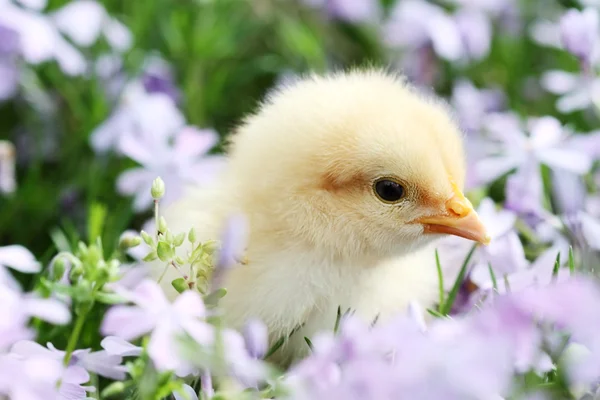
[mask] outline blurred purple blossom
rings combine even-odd
[[[566,50],[578,57],[584,64],[589,65],[594,54],[598,49],[598,39],[600,32],[598,10],[590,7],[580,11],[576,9],[570,9],[562,16],[559,23],[560,27],[560,35],[562,44]]]
[[[17,64],[17,54],[19,50],[19,37],[16,31],[5,26],[0,23],[0,101],[9,99],[17,92],[19,81],[19,72]]]
[[[172,137],[173,141],[169,142],[169,137],[157,137],[142,131],[122,136],[118,145],[120,152],[143,166],[131,169],[122,173],[117,180],[117,189],[122,195],[135,195],[134,210],[142,211],[150,207],[153,203],[150,193],[150,189],[152,182],[157,176],[161,176],[168,188],[161,201],[165,206],[181,197],[187,184],[203,184],[212,180],[224,164],[224,157],[215,155],[207,155],[208,151],[218,142],[220,136],[212,129],[199,129],[193,126],[184,126]]]
[[[41,264],[38,262],[30,251],[24,247],[19,245],[10,245],[8,246],[0,247],[0,285],[5,284],[9,285],[13,288],[18,288],[19,285],[8,270],[10,268],[23,273],[38,273],[41,269]]]
[[[181,354],[178,347],[179,335],[186,333],[200,344],[211,344],[214,339],[214,328],[202,319],[206,316],[204,304],[199,294],[194,291],[186,291],[176,298],[173,304],[169,303],[158,283],[151,280],[144,280],[133,291],[117,290],[119,294],[135,304],[134,306],[117,305],[108,310],[104,318],[101,329],[104,334],[117,336],[125,340],[132,340],[146,334],[151,333],[147,351],[156,366],[160,371],[169,370],[175,371],[179,376],[186,376],[197,371]]]
[[[485,119],[489,113],[501,111],[504,107],[506,101],[504,93],[500,90],[496,89],[479,89],[471,82],[463,78],[457,80],[454,85],[451,100],[452,105],[458,116],[460,122],[463,129],[469,133],[479,133],[484,123]]]
[[[101,345],[105,350],[109,354],[123,357],[130,356],[139,356],[142,352],[142,348],[134,345],[121,338],[114,336],[108,336],[102,340]]]
[[[58,28],[76,44],[81,47],[88,47],[93,44],[103,35],[113,49],[120,52],[128,51],[132,44],[132,36],[127,27],[115,19],[110,17],[101,3],[91,0],[80,0],[68,3],[50,16]]]
[[[104,350],[92,352],[90,349],[74,350],[69,367],[77,366],[85,370],[112,379],[121,380],[125,379],[126,367],[121,366],[122,360],[121,356],[110,354]],[[48,343],[46,347],[31,341],[19,341],[12,346],[11,353],[25,357],[43,357],[63,361],[66,352],[56,349],[52,343]],[[85,383],[86,381],[80,382]]]
[[[246,346],[251,357],[261,359],[266,353],[268,349],[268,334],[267,327],[260,320],[249,320],[245,326],[243,332]]]
[[[221,244],[211,281],[212,290],[218,289],[229,269],[233,268],[241,262],[244,256],[248,238],[249,230],[248,221],[246,216],[242,214],[232,214],[225,222],[223,230],[221,234],[220,242]]]
[[[600,100],[600,79],[592,75],[577,73],[573,73],[557,70],[551,70],[543,73],[541,79],[541,84],[543,88],[549,92],[559,96],[556,104],[557,110],[563,113],[568,113],[588,108]]]
[[[64,73],[72,76],[85,74],[88,64],[81,52],[67,40],[63,37],[62,32],[77,45],[81,47],[88,47],[97,41],[102,32],[112,48],[118,51],[126,51],[131,45],[131,35],[127,28],[115,19],[110,18],[101,4],[91,0],[83,0],[75,2],[71,2],[49,15],[43,14],[42,9],[46,6],[45,1],[34,1],[22,2],[27,8],[20,7],[8,0],[1,0],[0,5],[0,25],[12,30],[18,34],[18,53],[26,62],[34,65],[53,60],[57,62]],[[12,69],[6,70],[5,56],[0,57],[5,77],[10,77]],[[2,83],[8,87],[8,83]]]
[[[71,321],[71,316],[69,310],[64,303],[54,299],[46,299],[40,298],[34,294],[24,293],[0,283],[0,351],[5,348],[11,345],[18,340],[33,338],[33,331],[27,326],[30,318],[36,317],[56,325],[64,325]]]
[[[330,17],[353,23],[373,23],[378,21],[382,12],[380,4],[378,0],[302,0],[305,4],[311,7],[323,9]]]
[[[486,156],[477,161],[474,167],[478,181],[482,184],[490,183],[513,169],[528,168],[536,168],[542,163],[553,169],[562,169],[579,174],[584,174],[590,171],[595,157],[595,151],[587,151],[576,144],[572,136],[563,128],[558,120],[550,116],[528,119],[526,128],[517,117],[511,114],[497,114],[489,116],[486,126],[486,138],[489,143]],[[532,176],[524,174],[523,178]],[[523,131],[529,131],[528,135]]]
[[[27,358],[19,357],[14,354],[4,354],[0,353],[0,395],[4,395],[11,399],[50,400],[58,400],[59,396],[55,385],[64,374],[64,369],[61,362],[56,360],[43,357],[29,357]]]
[[[406,50],[413,52],[421,48],[431,45],[437,55],[443,59],[450,61],[459,61],[478,60],[487,56],[489,52],[492,32],[491,22],[488,15],[480,9],[473,7],[459,8],[454,14],[450,14],[439,6],[420,0],[406,0],[397,3],[392,10],[389,18],[384,25],[383,30],[384,41],[391,47]]]

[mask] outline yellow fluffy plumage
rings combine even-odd
[[[471,204],[462,194],[465,171],[462,137],[445,104],[433,96],[421,94],[396,75],[378,70],[356,70],[351,72],[307,77],[277,90],[269,96],[256,113],[246,118],[230,138],[227,168],[209,188],[191,188],[182,200],[167,209],[164,215],[175,233],[195,227],[200,240],[217,239],[225,218],[236,212],[243,212],[249,220],[247,263],[232,270],[223,281],[228,293],[222,302],[226,324],[239,329],[250,318],[259,318],[268,325],[272,341],[286,334],[300,324],[305,325],[278,354],[277,359],[284,363],[305,354],[308,349],[303,337],[323,329],[333,329],[337,307],[354,309],[358,315],[371,322],[378,315],[380,320],[405,310],[411,299],[428,306],[436,300],[437,279],[433,249],[434,240],[445,234],[454,234],[482,242],[489,240]],[[161,284],[172,298],[176,294],[169,284],[178,274],[170,270]],[[156,267],[156,277],[163,269]]]

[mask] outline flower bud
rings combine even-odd
[[[165,192],[165,185],[163,180],[159,177],[158,177],[152,182],[151,193],[153,199],[157,200],[163,197]]]
[[[166,232],[168,228],[167,223],[164,217],[160,217],[158,226],[160,232],[164,233]]]
[[[124,235],[121,239],[119,243],[119,247],[124,250],[135,247],[141,244],[143,238],[136,236]]]

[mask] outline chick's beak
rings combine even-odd
[[[420,218],[416,221],[424,226],[424,233],[447,234],[461,237],[481,243],[485,245],[489,244],[491,240],[484,225],[468,199],[466,199],[460,190],[455,190],[453,196],[445,202],[445,210],[439,214]]]

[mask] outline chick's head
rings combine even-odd
[[[265,232],[322,250],[332,257],[359,256],[386,257],[414,250],[445,234],[456,235],[484,243],[489,241],[485,230],[472,206],[462,193],[466,169],[462,135],[445,104],[433,96],[421,93],[410,86],[400,76],[380,71],[369,70],[310,77],[296,81],[272,93],[253,116],[247,118],[232,137],[230,152],[230,171],[239,183],[235,190],[252,223]]]

